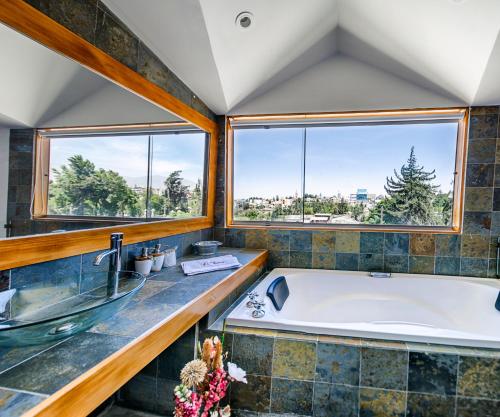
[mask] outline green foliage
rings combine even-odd
[[[51,214],[85,216],[131,217],[146,217],[147,190],[137,192],[130,188],[122,176],[111,170],[97,169],[91,161],[85,159],[80,155],[74,155],[68,159],[68,163],[57,170],[53,169],[54,179],[49,186],[49,210]],[[202,214],[202,205],[203,199],[201,182],[199,179],[191,193],[188,186],[184,185],[181,175],[181,171],[174,171],[165,180],[165,191],[162,195],[150,188],[149,209],[153,217],[187,217]]]
[[[140,209],[137,195],[130,188],[123,177],[112,170],[96,169],[93,163],[85,159],[80,154],[68,158],[68,165],[63,165],[59,171],[55,169],[53,171],[55,178],[50,187],[49,204],[51,211],[56,214],[63,214],[87,216],[136,216],[140,214]]]

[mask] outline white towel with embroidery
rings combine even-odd
[[[229,269],[237,268],[241,266],[241,265],[237,258],[232,255],[225,255],[223,256],[215,257],[211,258],[189,261],[182,262],[181,265],[183,272],[187,275],[193,275]]]

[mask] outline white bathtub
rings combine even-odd
[[[246,307],[247,298],[228,315],[226,321],[228,325],[304,332],[309,333],[407,341],[479,347],[500,348],[500,311],[496,310],[494,305],[500,291],[500,280],[425,275],[393,274],[392,278],[371,278],[364,272],[354,272],[280,268],[272,271],[256,288],[260,296],[266,298],[265,317],[258,319],[252,318],[250,309]],[[281,311],[277,311],[265,294],[270,283],[276,278],[283,275],[287,279],[290,295]]]

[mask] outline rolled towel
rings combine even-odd
[[[215,257],[211,258],[189,261],[182,262],[181,265],[183,272],[187,275],[193,275],[229,269],[239,268],[241,265],[237,258],[232,255],[225,255],[223,256]]]

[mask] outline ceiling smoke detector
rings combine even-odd
[[[249,29],[252,24],[253,20],[253,15],[251,12],[245,11],[240,13],[239,13],[236,18],[235,23],[237,27],[243,30],[245,30]]]

